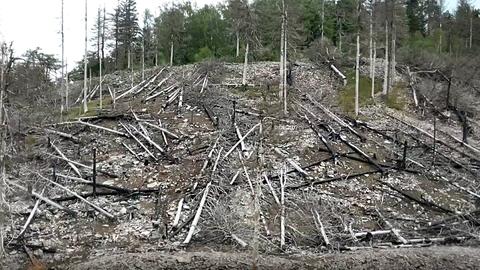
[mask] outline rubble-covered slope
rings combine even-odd
[[[12,254],[18,253],[19,236],[38,259],[60,267],[102,256],[132,252],[164,251],[182,249],[189,251],[251,251],[255,254],[335,252],[360,249],[422,247],[436,245],[474,245],[478,236],[477,183],[480,161],[476,136],[466,147],[454,140],[446,122],[433,145],[429,123],[419,124],[414,115],[379,107],[363,109],[361,120],[353,120],[336,109],[335,102],[340,83],[326,68],[300,62],[293,66],[286,114],[278,95],[278,63],[255,63],[249,69],[247,87],[241,86],[242,65],[214,63],[197,65],[157,68],[147,71],[144,81],[137,73],[132,85],[127,75],[119,73],[106,76],[104,109],[91,108],[87,115],[77,116],[79,108],[73,108],[63,122],[31,131],[24,140],[26,156],[16,162],[9,177],[12,226],[8,232]],[[26,231],[21,232],[38,199],[34,218]],[[93,104],[99,95],[93,88],[90,95]],[[76,106],[80,106],[82,97],[79,92]]]

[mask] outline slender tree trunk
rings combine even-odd
[[[118,45],[119,29],[118,24],[119,26],[119,12],[118,8],[120,3],[119,0],[117,0],[117,9],[115,12],[115,70],[118,70],[118,60],[119,56]]]
[[[390,66],[391,70],[389,76],[390,76],[389,91],[391,87],[392,88],[395,83],[396,77],[396,28],[395,25],[392,29],[392,36],[391,53],[391,57]]]
[[[101,10],[102,9],[98,8],[97,27],[97,57],[99,65],[99,97],[100,95],[99,106],[101,110],[103,106],[102,93],[102,66],[101,47],[101,43],[102,37],[101,39],[102,31],[101,14]]]
[[[87,67],[88,62],[87,55],[87,49],[88,43],[87,39],[88,35],[87,22],[87,0],[85,0],[85,43],[84,62],[84,83],[83,96],[84,100],[83,105],[83,109],[84,113],[88,112],[87,99]]]
[[[65,100],[65,104],[66,110],[69,110],[69,83],[68,66],[68,59],[66,59],[66,65],[65,69],[66,71],[66,78],[65,85],[66,83],[65,89],[66,93]]]
[[[238,58],[240,54],[240,35],[238,29],[236,32],[236,57]]]
[[[127,54],[127,69],[130,70],[131,66],[131,54],[130,49],[128,49]]]
[[[369,21],[369,50],[370,68],[370,76],[373,77],[374,70],[373,69],[373,27],[373,14],[374,0],[372,0],[371,3],[371,7]]]
[[[174,46],[173,37],[172,37],[170,49],[170,66],[173,66],[174,54]]]
[[[360,35],[358,30],[357,29],[356,42],[357,42],[356,46],[356,58],[355,77],[355,114],[358,118],[359,110],[359,77],[360,49]]]
[[[383,91],[383,95],[388,95],[388,79],[389,69],[388,71],[389,65],[389,49],[388,30],[388,22],[386,19],[385,24],[385,37],[386,35],[385,42],[385,50],[384,69],[384,78]]]
[[[392,88],[395,82],[396,76],[396,32],[395,15],[396,17],[395,10],[395,0],[392,0],[392,5],[391,10],[392,8],[391,27],[391,39],[392,37],[391,46],[391,55],[390,66],[389,81],[388,92]]]
[[[93,69],[89,68],[89,84],[88,93],[86,94],[91,93],[89,92],[93,89],[92,84],[92,70]]]
[[[283,101],[284,81],[284,74],[286,71],[284,70],[285,64],[284,66],[285,58],[284,60],[285,52],[285,10],[284,1],[282,1],[282,14],[281,35],[281,39],[280,44],[281,42],[280,51],[281,49],[280,56],[280,76],[279,91],[278,95],[281,101],[282,99]]]
[[[5,149],[6,151],[5,132],[6,128],[4,126],[4,104],[3,104],[5,92],[5,73],[6,53],[6,44],[2,43],[4,44],[0,44],[1,61],[0,64],[0,128],[0,191],[0,211],[5,210],[5,200],[6,202],[5,193],[6,182],[5,163]],[[2,258],[4,254],[4,239],[3,235],[4,231],[4,221],[0,217],[0,258]]]
[[[339,50],[341,54],[342,50],[342,20],[340,17],[339,31],[338,29],[339,34],[338,32],[339,40]]]
[[[324,40],[324,27],[325,11],[324,9],[325,5],[325,0],[322,0],[322,4],[321,17],[321,40],[322,44]]]
[[[128,68],[130,72],[131,82],[131,86],[132,88],[134,84],[134,80],[133,67],[132,58],[130,48],[128,50]]]
[[[61,3],[61,29],[62,49],[61,47],[62,53],[61,76],[62,76],[61,83],[61,91],[65,91],[64,86],[65,88],[65,63],[64,58],[65,60],[64,49],[64,1],[62,0]],[[66,107],[67,109],[69,108],[67,107]]]
[[[285,194],[286,174],[286,167],[284,164],[284,168],[282,168],[280,173],[281,197],[281,229],[280,227],[281,233],[281,241],[280,245],[282,249],[285,245],[285,222],[286,216],[285,218],[286,213],[285,208]]]
[[[356,43],[356,56],[355,77],[355,113],[356,117],[358,117],[359,111],[359,85],[360,79],[359,75],[360,55],[360,22],[361,24],[360,17],[361,2],[362,1],[358,0],[357,16],[357,20],[358,26],[357,24]]]
[[[474,16],[470,17],[470,30],[469,43],[469,47],[471,50],[473,43],[473,17]]]
[[[374,99],[375,93],[375,83],[376,59],[376,41],[373,42],[373,46],[372,71],[373,71],[371,74],[371,93],[372,99]]]
[[[103,80],[102,75],[103,77],[103,67],[104,57],[105,37],[105,27],[106,15],[105,8],[104,6],[103,13],[102,31],[101,34],[101,54],[99,66],[99,75],[100,81],[99,85],[100,97],[100,109],[103,109],[103,87],[102,89]]]
[[[245,49],[244,65],[243,70],[243,78],[242,83],[245,87],[247,84],[247,77],[248,59],[249,49],[249,45],[248,41],[247,41]]]
[[[142,81],[145,80],[145,41],[143,36],[142,41]]]
[[[439,42],[438,47],[438,53],[442,53],[443,39],[443,35],[442,24],[441,22],[439,26],[440,28]]]
[[[285,9],[285,18],[284,39],[284,55],[283,80],[283,96],[284,108],[284,112],[285,116],[288,112],[287,111],[287,96],[288,86],[287,82],[288,66],[287,67],[288,59],[288,33],[287,28],[288,30],[288,23],[287,12]]]

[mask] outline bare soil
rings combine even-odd
[[[255,257],[254,254],[244,253],[198,252],[155,253],[133,254],[122,254],[100,258],[66,267],[60,266],[56,269],[86,270],[103,269],[478,269],[480,262],[480,249],[474,248],[448,247],[431,247],[433,248],[407,249],[369,250],[336,254],[329,254],[321,256],[296,256],[292,257],[284,256],[261,256]]]

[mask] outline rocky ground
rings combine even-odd
[[[327,68],[301,62],[293,66],[292,86],[289,90],[287,115],[278,97],[278,63],[256,63],[249,70],[249,87],[240,86],[242,65],[208,63],[199,65],[159,68],[148,71],[144,80],[136,73],[133,86],[128,77],[120,73],[107,76],[105,83],[109,91],[103,110],[92,108],[87,115],[78,116],[79,108],[72,108],[60,123],[30,129],[17,139],[24,153],[17,158],[9,176],[11,209],[8,252],[10,257],[30,264],[32,258],[55,269],[102,269],[106,267],[125,269],[170,269],[204,264],[206,269],[250,268],[256,257],[259,268],[393,268],[451,269],[447,265],[467,269],[476,263],[473,258],[479,251],[474,248],[441,248],[437,246],[477,246],[478,236],[478,177],[480,170],[480,141],[475,129],[467,145],[458,142],[458,125],[453,118],[436,122],[435,144],[433,144],[433,122],[416,114],[414,109],[399,111],[377,105],[362,109],[360,118],[356,121],[345,114],[335,105],[343,84]],[[32,212],[35,216],[25,232],[21,231]],[[96,174],[92,170],[94,148],[96,152]],[[92,91],[92,105],[99,94]],[[269,261],[269,254],[283,255]],[[339,259],[336,254],[349,251]],[[94,174],[97,188],[93,191]],[[31,255],[30,262],[24,250]]]

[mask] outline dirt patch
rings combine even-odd
[[[86,270],[101,269],[388,269],[476,269],[480,263],[480,249],[453,247],[438,247],[434,248],[393,250],[372,250],[320,256],[304,256],[300,257],[294,256],[287,257],[267,256],[261,256],[255,257],[254,254],[243,253],[193,252],[161,253],[127,254],[122,254],[96,259],[70,266],[57,266],[56,269]]]

